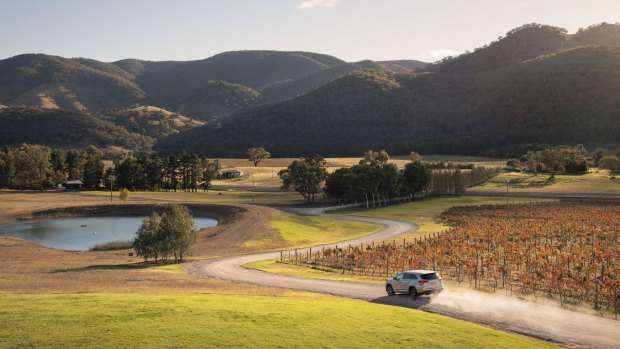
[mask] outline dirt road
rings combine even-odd
[[[413,308],[453,317],[507,331],[521,334],[556,343],[564,346],[580,348],[620,348],[620,322],[570,311],[553,306],[524,301],[511,297],[494,294],[490,295],[459,289],[449,289],[433,299],[426,297],[413,300],[405,296],[387,297],[383,285],[351,282],[310,279],[275,274],[244,268],[243,265],[251,262],[280,258],[280,252],[268,252],[192,263],[187,267],[188,273],[238,282],[328,294],[364,300],[384,304]],[[385,229],[370,235],[324,247],[357,245],[374,241],[389,240],[395,236],[417,229],[416,224],[374,218],[334,215],[329,215],[334,217],[364,221],[381,224]],[[300,213],[318,215],[326,214],[324,209],[305,209],[299,208],[294,210]]]

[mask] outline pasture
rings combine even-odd
[[[551,178],[546,174],[540,174],[513,172],[504,172],[492,178],[488,181],[479,185],[467,189],[470,191],[492,193],[506,193],[508,180],[508,191],[512,193],[528,193],[532,194],[539,193],[580,194],[607,194],[620,195],[620,181],[612,181],[609,172],[605,170],[592,169],[590,173],[580,175],[564,174],[556,175],[555,178]]]
[[[384,306],[367,302],[314,294],[288,293],[276,297],[211,294],[180,295],[176,294],[97,293],[92,294],[0,294],[0,321],[4,324],[0,328],[0,347],[52,347],[109,348],[128,347],[169,347],[210,348],[237,347],[266,348],[281,347],[334,347],[347,348],[356,347],[377,348],[415,345],[421,347],[446,348],[552,348],[550,344],[513,334],[505,333],[463,321],[410,309]]]

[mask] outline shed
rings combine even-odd
[[[69,180],[63,184],[63,187],[68,190],[81,190],[83,185],[83,182],[79,180]]]
[[[229,170],[224,170],[222,171],[220,176],[222,179],[239,178],[243,176],[244,174],[244,172],[240,170],[234,169],[227,169]]]

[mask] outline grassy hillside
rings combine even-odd
[[[262,51],[238,51],[222,53],[204,60],[190,61],[166,61],[158,62],[129,59],[108,63],[86,58],[66,58],[41,54],[24,54],[0,61],[0,103],[15,106],[22,105],[76,111],[84,111],[95,115],[106,109],[127,108],[136,104],[147,104],[161,106],[180,114],[210,121],[222,118],[241,110],[300,95],[356,70],[365,69],[386,70],[396,72],[406,72],[424,65],[423,62],[403,60],[382,63],[368,61],[349,63],[328,55],[306,52]]]
[[[281,81],[262,87],[261,92],[267,96],[275,100],[281,100],[297,96],[313,90],[334,80],[352,73],[364,70],[372,70],[380,72],[384,72],[403,73],[412,71],[418,68],[424,67],[427,64],[417,61],[396,61],[376,62],[368,60],[354,63],[346,63],[338,65],[322,70],[301,76],[296,79]]]
[[[107,121],[82,113],[62,111],[54,109],[43,109],[20,107],[0,109],[0,123],[5,126],[0,128],[0,146],[14,146],[23,143],[40,144],[62,148],[85,147],[89,145],[94,145],[100,147],[107,147],[116,146],[128,149],[149,149],[153,143],[153,139],[138,134],[129,132],[124,128]]]
[[[475,52],[439,63],[417,73],[393,74],[388,72],[366,71],[355,72],[292,100],[238,113],[217,125],[210,125],[192,130],[180,137],[172,137],[161,144],[161,149],[167,152],[177,152],[181,149],[192,149],[208,155],[229,157],[240,156],[250,147],[260,145],[276,156],[307,156],[318,153],[324,156],[343,156],[360,154],[369,149],[385,149],[392,154],[406,154],[412,150],[425,153],[471,155],[484,155],[496,157],[517,156],[536,144],[567,144],[582,143],[596,145],[616,144],[620,126],[616,121],[620,108],[620,47],[600,45],[575,46],[571,36],[560,28],[532,25],[512,30],[507,37]],[[594,27],[578,35],[600,29]]]
[[[203,121],[193,119],[161,108],[150,106],[140,106],[136,107],[104,112],[103,118],[127,129],[128,131],[155,138],[158,138],[178,133],[185,130],[204,125]]]
[[[37,54],[24,54],[0,61],[0,103],[8,105],[25,105],[49,108],[58,108],[70,111],[85,111],[96,112],[102,109],[121,106],[136,102],[145,98],[146,94],[139,86],[129,80],[131,76],[114,65],[85,59],[69,59],[56,56]]]
[[[225,81],[229,83],[241,85],[255,89],[278,81],[290,79],[306,74],[328,68],[333,65],[343,63],[337,58],[325,55],[301,52],[261,51],[238,51],[234,52],[225,52],[203,60],[183,62],[149,62],[136,78],[136,82],[146,90],[159,104],[180,103],[204,88],[208,81]]]
[[[155,348],[181,347],[212,348],[234,347],[239,348],[308,347],[367,348],[384,347],[386,343],[396,346],[407,345],[414,342],[421,347],[446,348],[552,348],[552,345],[521,336],[501,332],[455,319],[414,310],[328,296],[294,293],[278,297],[270,297],[208,294],[204,295],[152,294],[73,294],[28,295],[4,294],[0,296],[0,305],[5,310],[0,315],[3,325],[0,329],[0,347],[57,347],[112,348],[131,346]]]

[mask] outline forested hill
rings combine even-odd
[[[162,141],[158,147],[165,152],[177,152],[182,149],[190,149],[212,156],[242,156],[248,147],[263,146],[276,156],[325,155],[354,155],[369,149],[385,149],[390,153],[404,154],[414,150],[424,153],[441,153],[503,156],[520,153],[532,144],[611,144],[620,141],[620,26],[606,24],[589,28],[571,36],[560,28],[538,25],[527,25],[511,31],[504,38],[472,52],[434,64],[416,73],[397,74],[389,72],[359,71],[291,100],[239,113],[219,123],[193,129]]]
[[[0,146],[16,146],[22,143],[39,144],[61,148],[81,148],[93,145],[102,148],[120,148],[137,151],[149,150],[153,144],[153,139],[136,133],[131,133],[125,128],[104,120],[83,113],[62,111],[55,109],[46,109],[22,107],[13,107],[9,108],[0,108]]]
[[[94,115],[100,114],[102,110],[134,107],[138,104],[156,106],[194,118],[210,121],[223,118],[241,110],[294,97],[356,70],[367,68],[397,72],[410,71],[427,65],[423,62],[411,61],[370,62],[348,63],[329,55],[305,52],[261,51],[238,51],[222,53],[203,60],[154,62],[131,59],[108,63],[82,58],[66,58],[41,54],[26,54],[0,60],[0,104],[11,106],[28,106],[84,112]]]

